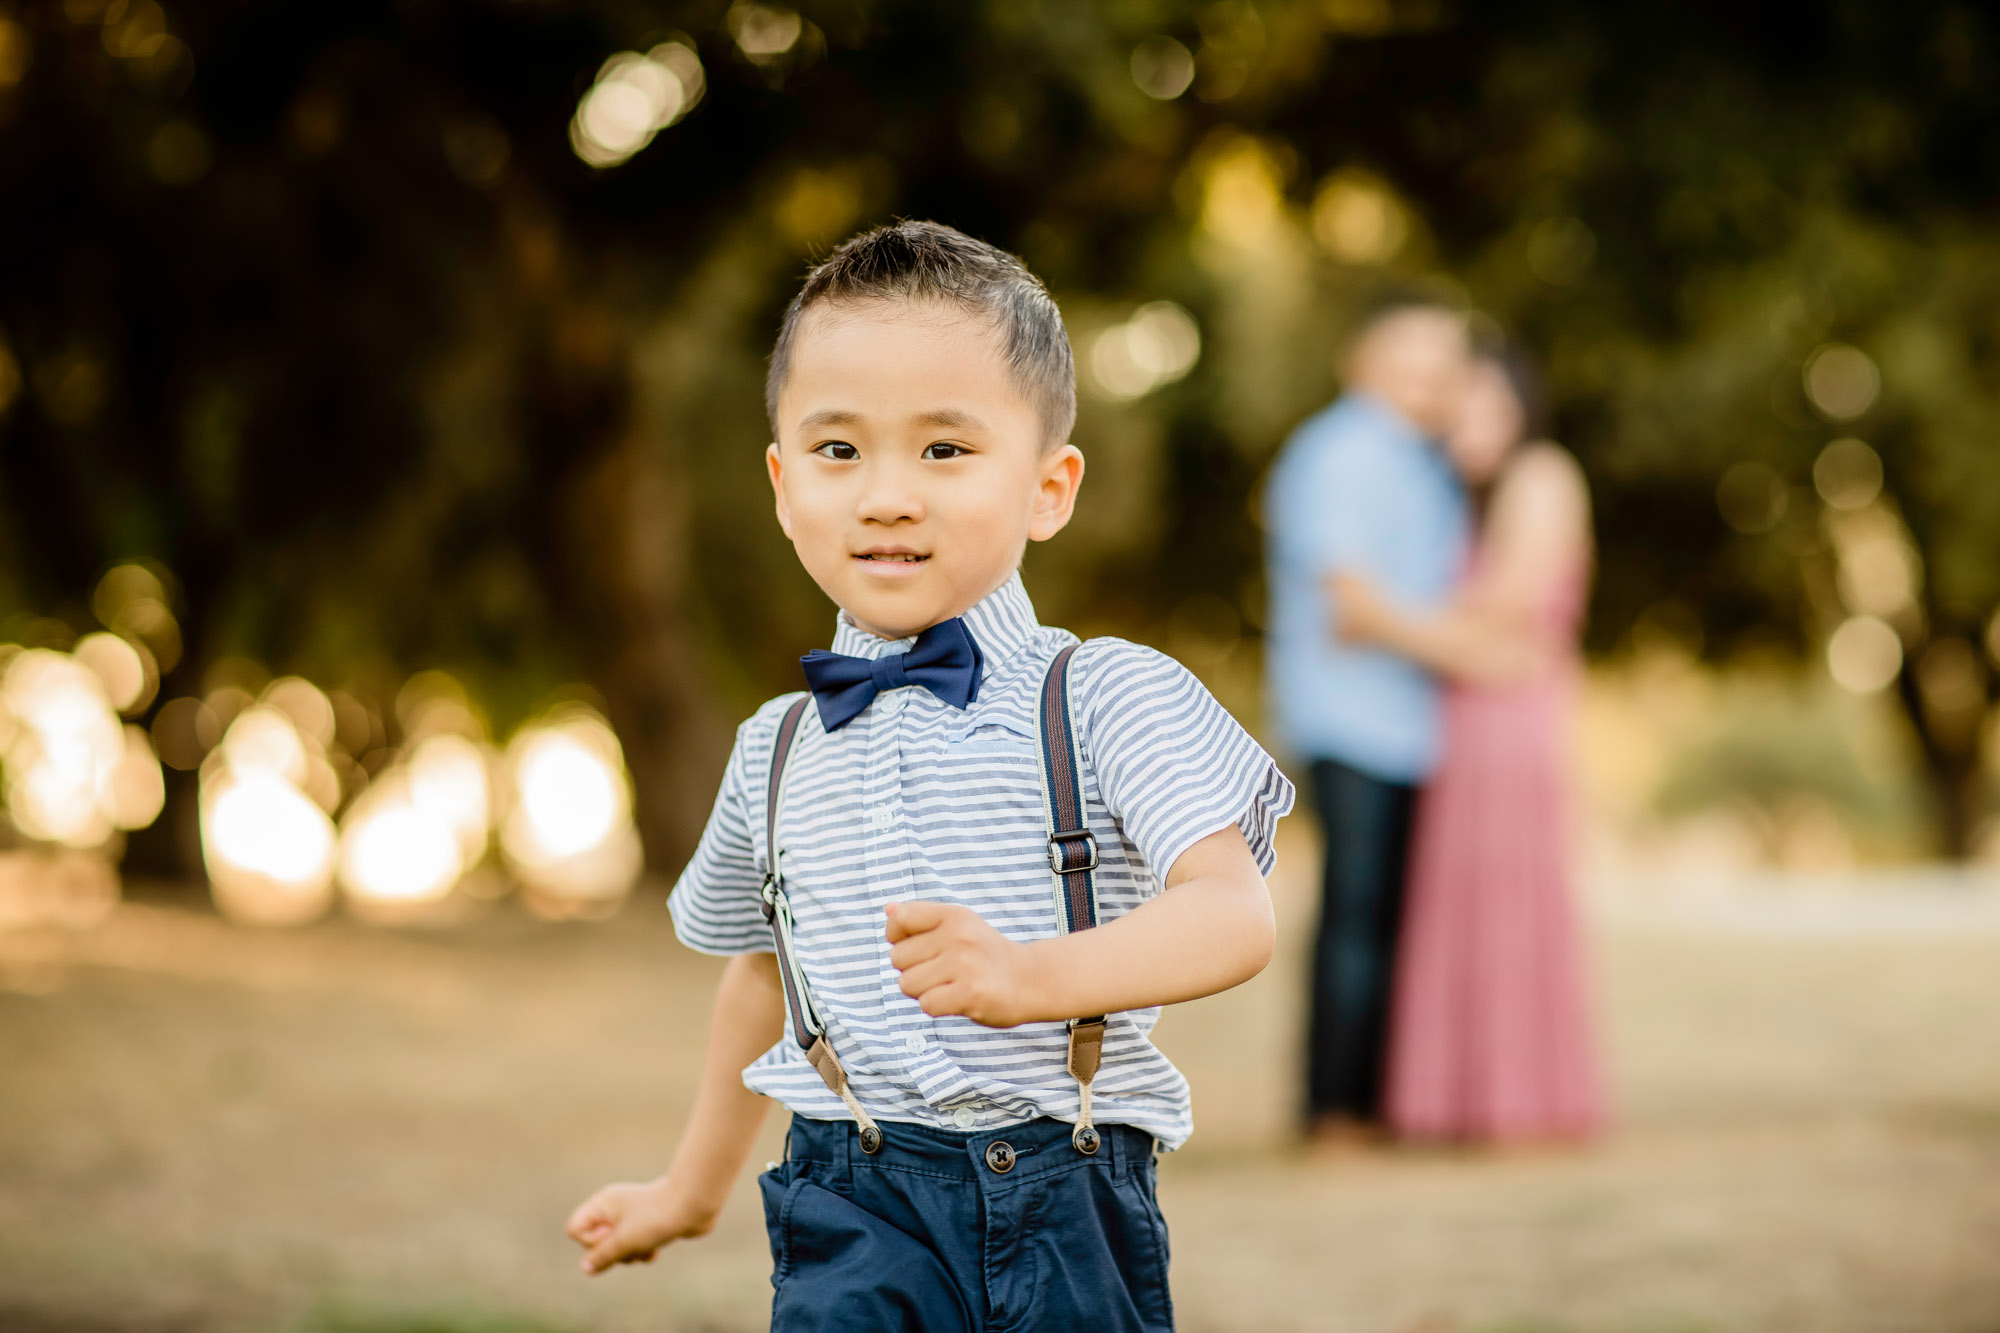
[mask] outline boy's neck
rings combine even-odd
[[[901,633],[890,632],[870,624],[844,606],[840,608],[841,618],[848,624],[876,638],[890,642],[916,637],[931,628],[950,620],[963,617],[1007,585],[1018,571],[1010,571],[1006,579],[976,599],[928,623]]]
[[[843,619],[850,625],[875,638],[890,642],[917,637],[937,624],[962,616],[972,608],[966,607],[923,626],[901,633],[880,629],[858,618],[845,608],[840,609]]]

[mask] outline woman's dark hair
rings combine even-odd
[[[1497,342],[1475,348],[1474,357],[1498,370],[1507,382],[1522,410],[1522,438],[1524,442],[1546,437],[1549,431],[1548,406],[1542,377],[1532,358],[1519,345]]]

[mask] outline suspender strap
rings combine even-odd
[[[1040,754],[1048,851],[1059,930],[1065,934],[1097,926],[1095,874],[1099,863],[1097,843],[1087,826],[1081,777],[1082,768],[1070,695],[1069,666],[1078,645],[1067,646],[1055,657],[1045,677],[1039,710]],[[1103,1015],[1069,1020],[1068,1070],[1079,1084],[1080,1110],[1072,1142],[1081,1153],[1095,1154],[1101,1139],[1092,1122],[1092,1084],[1101,1062],[1106,1020]]]
[[[784,778],[801,719],[812,696],[806,695],[792,705],[782,719],[775,739],[767,791],[767,874],[762,888],[763,914],[771,928],[778,968],[795,1039],[828,1088],[841,1098],[858,1123],[863,1152],[873,1155],[882,1146],[882,1132],[853,1094],[844,1068],[829,1042],[813,1002],[806,977],[797,962],[793,938],[793,920],[783,879],[782,856],[778,835]]]
[[[1040,759],[1048,853],[1059,929],[1064,935],[1098,925],[1095,874],[1099,864],[1097,841],[1087,826],[1081,775],[1082,769],[1070,690],[1069,665],[1078,645],[1069,645],[1056,656],[1045,677],[1039,709]],[[784,883],[779,826],[785,775],[803,715],[812,698],[808,695],[795,702],[782,718],[774,743],[767,793],[767,872],[762,891],[764,916],[769,923],[794,1038],[827,1087],[838,1095],[858,1122],[863,1151],[872,1155],[882,1147],[882,1132],[852,1093],[845,1070],[827,1037],[794,949],[792,915]],[[1102,1139],[1092,1123],[1092,1084],[1100,1066],[1107,1020],[1103,1015],[1069,1020],[1067,1068],[1079,1085],[1080,1111],[1071,1142],[1083,1154],[1096,1154]]]

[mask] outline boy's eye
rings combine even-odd
[[[832,459],[847,461],[858,459],[858,449],[850,443],[842,441],[827,441],[815,446],[814,451]]]
[[[923,457],[934,460],[944,460],[954,458],[969,452],[961,446],[953,443],[940,441],[930,444],[923,453]]]

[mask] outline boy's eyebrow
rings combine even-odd
[[[857,424],[861,419],[860,414],[845,409],[825,408],[807,414],[798,425],[801,432],[810,432],[827,427],[836,427]]]
[[[985,429],[984,422],[970,413],[954,408],[937,408],[920,414],[915,418],[919,424],[947,429],[967,429],[977,431]]]

